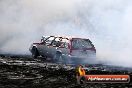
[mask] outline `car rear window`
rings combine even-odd
[[[88,48],[92,48],[93,45],[92,44],[90,40],[88,39],[73,39],[72,44],[72,48],[75,49],[81,49]]]

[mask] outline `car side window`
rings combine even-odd
[[[88,48],[92,48],[92,44],[90,43],[88,39],[74,39],[72,43],[72,47],[76,49]]]
[[[62,39],[62,45],[61,46],[65,48],[68,48],[68,39],[64,39],[66,38]]]
[[[42,36],[41,41],[42,45],[43,44],[47,43],[45,42],[46,38]]]
[[[83,47],[88,48],[92,48],[92,45],[88,39],[84,39],[79,42],[81,42]]]
[[[55,39],[52,43],[53,46],[58,47],[60,46],[61,42],[60,43],[60,38],[56,37],[58,38],[55,38]]]
[[[74,39],[72,42],[72,47],[75,48],[79,48],[79,45],[78,40]]]
[[[50,37],[45,41],[46,43],[46,45],[51,45],[52,41],[56,38],[52,37]]]
[[[52,43],[52,46],[56,47],[67,48],[68,48],[68,40],[67,39],[63,39],[63,38],[58,37],[54,39]]]

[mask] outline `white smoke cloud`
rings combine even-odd
[[[132,49],[132,38],[131,40],[132,28],[131,24],[132,22],[132,1],[130,0],[75,0],[23,0],[1,0],[0,3],[0,52],[13,53],[22,53],[26,54],[29,53],[28,49],[31,43],[40,40],[41,36],[44,35],[69,35],[90,38],[97,50],[97,55],[98,59],[104,62],[111,64],[131,67],[132,65],[132,53],[131,55]]]
[[[28,53],[28,49],[31,43],[41,38],[42,35],[47,34],[48,31],[53,32],[51,31],[55,29],[45,29],[45,26],[49,24],[54,21],[65,19],[72,18],[73,11],[72,8],[74,8],[72,1],[68,0],[67,1],[57,0],[53,2],[50,0],[18,0],[1,0],[0,3],[1,8],[0,9],[0,36],[1,34],[0,41],[0,48],[1,52],[18,53]],[[48,35],[50,35],[49,33]]]

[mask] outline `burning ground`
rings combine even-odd
[[[97,50],[97,58],[105,63],[113,65],[125,66],[116,68],[112,66],[107,66],[108,72],[106,73],[123,73],[121,74],[127,73],[131,74],[131,70],[123,67],[132,67],[132,43],[131,39],[132,31],[131,32],[132,27],[131,23],[132,23],[132,0],[101,0],[103,1],[97,0],[54,0],[56,1],[48,0],[0,0],[0,53],[21,54],[29,54],[28,50],[31,43],[38,41],[42,35],[60,35],[77,36],[81,37],[90,38],[95,46]],[[63,66],[51,64],[48,61],[47,63],[40,60],[34,60],[27,56],[25,57],[19,55],[15,56],[2,55],[0,58],[0,88],[44,88],[48,87],[49,88],[53,87],[56,88],[60,87],[75,88],[78,86],[83,87],[76,84],[75,77],[75,71],[67,66]],[[128,84],[88,84],[87,87],[104,87],[104,88],[109,86],[114,87],[120,87],[122,88],[126,86],[128,87],[132,86],[132,83]],[[63,68],[66,67],[66,69]]]
[[[132,49],[132,43],[131,39],[132,31],[131,32],[132,27],[131,22],[132,24],[132,0],[101,0],[103,1],[95,0],[54,0],[56,1],[48,0],[0,0],[0,53],[23,54],[29,54],[28,50],[30,45],[34,42],[39,42],[42,35],[43,36],[47,35],[74,36],[88,38],[92,41],[95,46],[97,50],[97,58],[105,63],[107,63],[113,65],[132,67],[132,53],[131,55]]]
[[[83,88],[92,88],[90,87],[97,88],[105,88],[109,87],[114,88],[118,87],[119,88],[128,88],[132,86],[132,82],[125,84],[107,84],[93,83],[85,85],[78,85],[76,82],[75,69],[76,68],[70,65],[63,65],[47,62],[43,62],[45,61],[41,59],[37,59],[33,60],[32,58],[25,56],[27,57],[5,56],[2,55],[0,58],[0,88],[38,88],[74,88],[78,87]],[[98,71],[92,72],[88,72],[92,74],[92,73],[96,74],[100,73],[105,74],[131,74],[132,76],[132,69],[130,68],[117,67],[107,66],[98,65],[98,67],[106,67],[104,68],[108,70],[104,72]]]

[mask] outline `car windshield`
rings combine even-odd
[[[72,44],[72,48],[75,49],[81,49],[88,48],[92,48],[92,44],[90,40],[88,39],[73,39]]]

